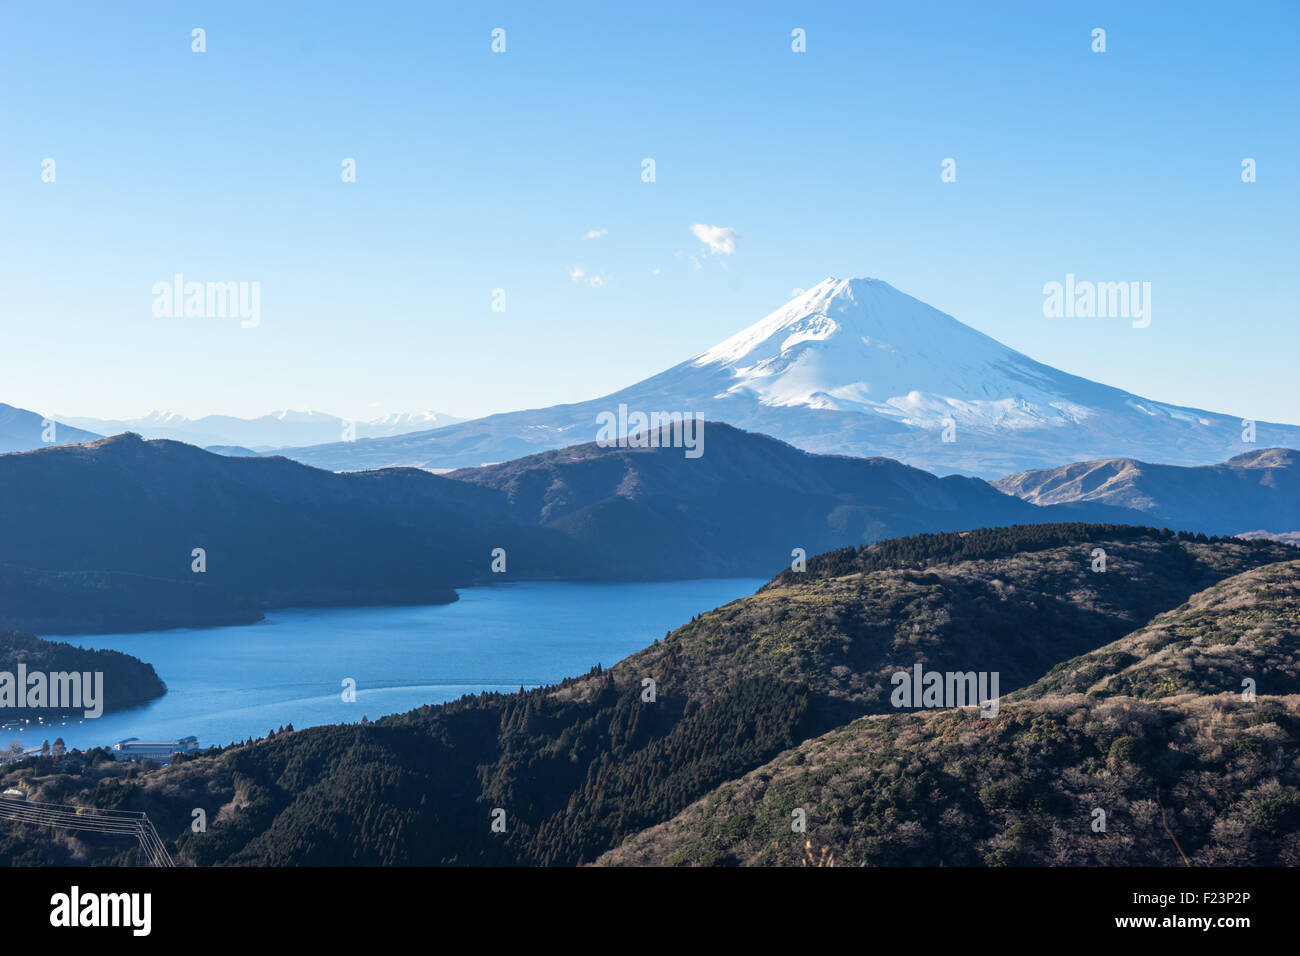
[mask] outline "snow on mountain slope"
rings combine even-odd
[[[1041,364],[877,279],[825,280],[789,303],[698,356],[618,392],[586,402],[489,416],[430,432],[284,451],[303,462],[340,471],[408,464],[431,468],[471,466],[592,440],[597,434],[596,415],[627,405],[629,410],[690,412],[770,435],[813,452],[889,457],[942,474],[958,472],[988,477],[1086,459],[1126,457],[1183,465],[1216,463],[1251,448],[1242,442],[1242,423],[1236,417],[1160,403]],[[1258,443],[1300,448],[1300,427],[1256,422]]]
[[[252,419],[213,415],[192,419],[175,412],[155,411],[136,419],[116,420],[76,417],[65,417],[66,422],[104,434],[136,433],[147,439],[169,439],[202,446],[241,446],[260,451],[274,448],[312,445],[341,440],[347,420],[327,413],[285,409]],[[355,423],[355,434],[362,438],[391,437],[415,431],[426,431],[464,420],[436,412],[393,414]]]
[[[1053,371],[879,280],[826,280],[769,316],[709,350],[691,363],[692,368],[721,367],[733,376],[725,395],[750,396],[762,404],[878,414],[917,427],[940,427],[944,417],[967,423],[1018,428],[1084,420],[1090,412],[1087,406],[1068,399],[1070,382],[1054,380]]]

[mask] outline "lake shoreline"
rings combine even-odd
[[[47,639],[103,635],[198,631],[237,626],[253,626],[265,621],[268,613],[298,611],[364,608],[371,609],[445,606],[461,600],[461,592],[488,590],[516,584],[558,583],[587,585],[672,584],[700,581],[754,580],[753,576],[728,576],[724,577],[691,577],[622,579],[616,580],[591,577],[566,578],[544,577],[529,578],[517,577],[501,581],[483,581],[447,589],[445,593],[427,595],[417,598],[367,598],[352,600],[322,600],[318,602],[262,603],[253,611],[232,610],[229,614],[198,621],[175,622],[172,618],[142,619],[136,624],[121,621],[79,620],[74,624],[67,618],[53,618],[63,623],[41,625],[39,620],[18,618],[16,623],[9,623],[10,618],[0,619],[0,625]]]
[[[69,747],[107,746],[127,736],[157,739],[196,735],[202,748],[263,736],[288,723],[296,728],[370,720],[471,694],[541,686],[585,673],[596,663],[607,666],[646,647],[695,615],[755,592],[765,578],[725,578],[651,582],[603,582],[509,581],[464,589],[451,604],[273,608],[258,624],[62,636],[81,647],[118,650],[152,664],[168,687],[164,697],[96,719],[57,721],[25,728],[18,737],[26,748],[39,745],[43,736],[63,736]],[[346,678],[356,681],[356,701],[343,702]]]

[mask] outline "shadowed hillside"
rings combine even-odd
[[[593,442],[525,457],[512,462],[452,472],[449,477],[503,492],[516,523],[554,528],[570,536],[609,573],[672,577],[683,575],[726,576],[770,575],[790,564],[794,547],[810,555],[835,548],[928,531],[948,531],[1020,523],[1081,520],[1132,522],[1141,514],[1098,504],[1049,508],[1032,507],[978,479],[956,476],[941,478],[890,459],[809,454],[779,440],[709,421],[703,424],[702,456],[688,459],[681,448],[668,447],[670,432],[659,432],[662,448],[602,447]]]
[[[265,607],[399,603],[445,603],[456,599],[453,587],[489,579],[492,548],[506,547],[515,566],[538,578],[580,573],[584,563],[559,532],[515,527],[506,517],[495,492],[410,469],[341,476],[282,459],[225,457],[172,441],[148,441],[129,434],[85,444],[0,456],[0,622],[21,623],[47,632],[221,624],[253,621]],[[194,572],[194,549],[203,549],[206,571]]]

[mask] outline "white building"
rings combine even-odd
[[[174,741],[143,741],[134,737],[123,739],[113,745],[114,758],[121,760],[128,759],[140,760],[151,759],[161,763],[168,763],[175,753],[192,753],[198,751],[198,742],[196,736],[188,736]]]

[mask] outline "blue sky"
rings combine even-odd
[[[1045,363],[1157,399],[1266,420],[1300,422],[1300,191],[1300,5],[996,3],[874,4],[275,4],[271,3],[5,4],[0,21],[0,401],[51,413],[131,417],[152,409],[253,415],[288,406],[355,416],[428,408],[467,416],[597,397],[699,353],[828,275],[879,277]],[[1152,283],[1152,323],[1044,318],[1042,286],[1065,278]],[[260,281],[262,321],[156,318],[151,288],[179,271],[191,281]],[[735,229],[735,252],[705,255],[692,223]],[[340,182],[343,158],[357,159],[357,183]],[[1242,158],[1256,159],[1258,182],[1241,182]],[[957,182],[940,182],[940,162],[956,159]],[[192,28],[206,30],[207,53],[191,52]],[[807,53],[790,51],[793,28],[806,30]],[[490,52],[494,27],[506,29],[506,53]],[[1090,51],[1093,28],[1106,29],[1107,52]],[[642,158],[656,159],[656,182],[641,182]],[[57,161],[55,183],[40,181],[45,157]],[[490,310],[494,288],[506,289],[506,312]]]

